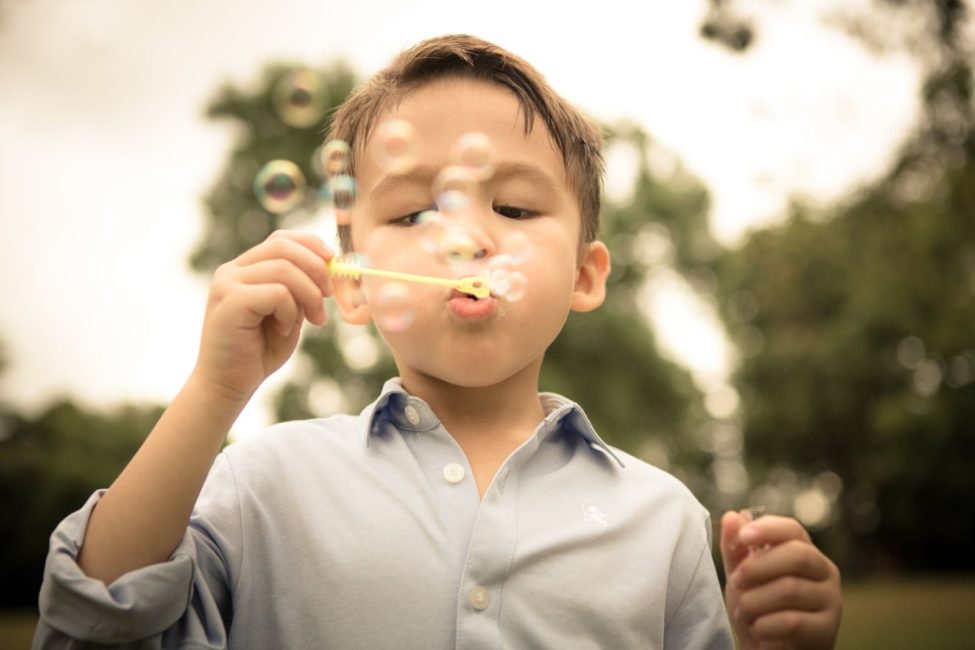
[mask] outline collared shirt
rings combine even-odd
[[[506,459],[481,499],[465,455],[425,402],[406,393],[397,380],[389,380],[378,400],[358,415],[278,424],[260,436],[227,447],[217,458],[196,505],[187,533],[169,561],[130,572],[107,586],[82,574],[76,560],[88,518],[101,493],[60,524],[53,535],[40,598],[41,617],[34,647],[65,647],[68,638],[143,648],[165,647],[265,649],[310,648],[733,648],[712,554],[708,513],[679,481],[662,471],[603,443],[579,406],[554,393],[539,395],[546,415],[531,437]]]

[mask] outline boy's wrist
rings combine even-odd
[[[254,390],[244,391],[214,380],[208,376],[198,368],[194,368],[183,388],[182,392],[195,401],[206,403],[207,408],[226,415],[231,415],[235,418],[245,407],[253,395]]]

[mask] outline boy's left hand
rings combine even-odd
[[[833,648],[837,637],[842,607],[839,570],[811,541],[807,532],[795,519],[768,515],[752,521],[747,512],[741,514],[729,511],[722,516],[721,545],[726,580],[726,606],[742,649],[771,648]]]

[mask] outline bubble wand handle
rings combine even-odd
[[[472,276],[457,279],[453,279],[407,273],[364,267],[354,262],[337,258],[332,258],[329,263],[329,271],[332,275],[357,279],[363,275],[393,279],[409,282],[443,286],[452,288],[480,299],[490,296],[490,286],[487,278]]]

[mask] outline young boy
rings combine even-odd
[[[499,258],[513,235],[527,252],[519,267],[527,281],[522,299],[477,298],[441,286],[411,285],[412,322],[407,328],[375,323],[392,351],[399,373],[361,414],[277,425],[266,435],[219,450],[229,428],[259,384],[294,352],[303,322],[325,323],[323,298],[333,296],[345,320],[364,325],[375,318],[381,279],[329,277],[330,250],[314,235],[282,231],[216,270],[210,293],[198,361],[186,384],[116,482],[59,525],[54,534],[40,599],[41,618],[34,647],[65,647],[70,639],[134,647],[267,648],[538,648],[733,647],[712,557],[708,514],[679,482],[668,475],[602,442],[579,406],[558,395],[537,393],[541,359],[571,311],[591,311],[602,303],[611,258],[596,236],[602,168],[599,131],[550,89],[530,65],[489,43],[461,35],[427,41],[404,53],[347,101],[333,120],[332,136],[350,144],[359,197],[341,242],[385,270],[457,278],[450,260],[426,252],[418,216],[432,204],[431,184],[463,134],[487,134],[498,155],[492,174],[477,189],[469,206],[450,220],[472,244],[469,268]],[[770,640],[803,647],[831,647],[839,623],[839,574],[792,519],[767,517],[748,524],[730,512],[723,518],[721,544],[729,577],[727,608],[745,648]],[[390,172],[374,130],[392,118],[412,124],[418,134],[414,166]]]

